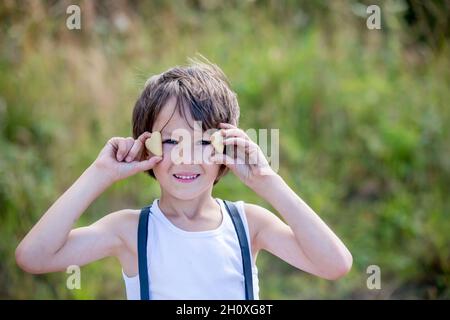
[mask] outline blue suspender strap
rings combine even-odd
[[[150,300],[149,287],[148,275],[147,252],[148,226],[148,222],[151,205],[142,209],[140,214],[138,228],[138,264],[139,270],[140,292],[140,296],[141,300]]]
[[[229,214],[230,214],[232,220],[237,234],[241,250],[241,251],[245,281],[245,294],[246,300],[254,300],[253,291],[253,287],[251,263],[251,255],[244,226],[238,211],[235,205],[231,201],[224,200],[225,205]]]

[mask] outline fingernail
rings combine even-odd
[[[131,161],[131,157],[127,157],[126,160],[126,162],[130,162]]]

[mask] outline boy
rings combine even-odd
[[[176,67],[149,79],[133,110],[133,138],[114,137],[109,140],[96,159],[75,182],[47,211],[21,242],[16,251],[16,261],[25,271],[38,274],[65,270],[69,265],[83,265],[112,255],[120,261],[129,299],[141,299],[138,267],[137,230],[141,210],[126,209],[111,213],[89,226],[74,229],[73,225],[93,201],[113,183],[144,171],[157,180],[161,190],[161,198],[153,200],[148,225],[148,248],[146,252],[150,294],[153,299],[245,299],[243,265],[238,237],[223,200],[212,197],[212,187],[230,170],[245,184],[274,207],[287,223],[265,208],[240,201],[234,203],[245,228],[250,253],[254,297],[258,299],[259,294],[257,269],[255,264],[259,250],[266,250],[299,269],[326,279],[339,279],[351,269],[352,255],[340,240],[309,206],[284,182],[283,178],[270,169],[260,148],[238,127],[239,107],[235,93],[231,90],[224,74],[217,66],[208,63],[194,62],[186,67]],[[252,159],[252,163],[238,162],[226,152],[216,152],[210,136],[202,131],[219,128],[225,146],[234,148],[246,159]],[[148,152],[145,146],[147,140],[161,133],[162,157]],[[191,146],[192,140],[204,160],[199,163],[182,156]],[[183,161],[175,161],[173,154],[183,157]],[[201,122],[201,128],[195,127],[195,121]]]

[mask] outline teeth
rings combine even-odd
[[[186,176],[180,176],[175,174],[174,176],[177,178],[187,180],[191,179],[195,179],[197,176],[198,175]]]

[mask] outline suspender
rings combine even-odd
[[[243,269],[245,281],[245,300],[254,300],[253,291],[253,286],[251,264],[251,255],[245,230],[241,217],[235,205],[231,201],[224,200],[226,208],[233,222],[236,231],[240,246],[243,265]],[[140,292],[141,300],[150,300],[149,283],[148,273],[147,254],[148,225],[149,215],[151,211],[151,206],[147,206],[142,209],[139,217],[138,234],[138,264],[139,270]]]
[[[139,270],[140,290],[140,294],[141,300],[150,300],[149,285],[148,273],[147,254],[148,225],[149,214],[151,206],[147,206],[142,209],[140,214],[138,228],[138,266]]]

